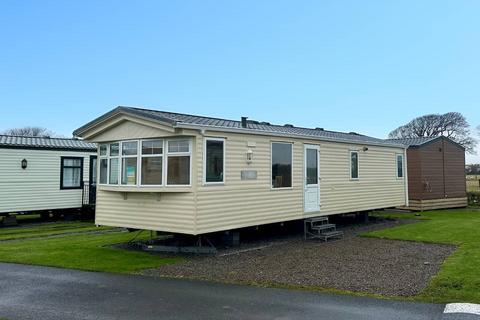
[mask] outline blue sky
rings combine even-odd
[[[355,131],[384,138],[389,131],[419,115],[457,111],[465,115],[473,127],[480,125],[480,34],[480,1],[176,1],[27,1],[5,0],[0,3],[0,89],[1,103],[0,130],[27,125],[43,126],[67,136],[76,128],[118,105],[127,105],[237,119],[244,115],[259,120],[344,131]],[[480,155],[468,160],[480,162]]]

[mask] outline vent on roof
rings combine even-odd
[[[353,132],[349,132],[349,134],[354,135],[360,135],[358,133],[351,131]]]
[[[294,125],[290,124],[285,124],[284,127],[293,128],[294,128]]]
[[[315,130],[322,131],[324,131],[324,128],[318,127],[316,127]]]
[[[265,125],[272,125],[268,122],[266,122],[262,121],[261,123],[260,121],[260,124]]]
[[[247,121],[248,117],[241,117],[241,127],[243,128],[247,128]]]

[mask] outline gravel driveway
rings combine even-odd
[[[268,242],[249,243],[246,247],[221,251],[217,255],[204,257],[194,256],[179,264],[162,266],[156,269],[145,270],[141,274],[154,276],[198,279],[229,282],[328,288],[380,294],[390,296],[409,296],[417,294],[426,287],[431,277],[435,275],[446,258],[455,250],[455,246],[357,237],[359,233],[391,227],[400,222],[385,222],[345,228],[346,238],[334,242],[304,241],[297,235]]]

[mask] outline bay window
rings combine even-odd
[[[115,142],[100,145],[99,150],[99,183],[105,185],[142,186],[148,187],[157,186],[186,186],[191,184],[191,139],[146,139],[144,140],[139,140]]]

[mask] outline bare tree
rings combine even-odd
[[[473,154],[477,143],[475,139],[471,137],[470,127],[465,117],[461,113],[455,112],[450,112],[445,114],[431,114],[418,117],[406,124],[390,132],[389,138],[403,138],[428,137],[445,136],[455,141],[465,147],[466,151]]]
[[[42,127],[34,127],[26,126],[28,127],[18,128],[14,128],[3,131],[2,134],[7,135],[23,136],[36,137],[55,137],[57,136],[54,132]]]

